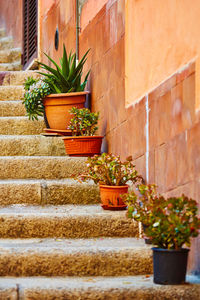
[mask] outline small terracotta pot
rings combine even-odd
[[[88,92],[75,92],[77,93],[73,93],[53,94],[49,95],[43,99],[43,103],[45,108],[45,112],[48,123],[51,129],[54,129],[65,130],[68,128],[72,115],[70,115],[69,111],[72,107],[83,108],[84,108],[84,104],[86,99],[86,95],[90,93]]]
[[[86,157],[90,156],[90,157],[95,155],[95,154],[99,155],[101,150],[101,147],[103,136],[75,136],[71,137],[63,137],[64,142],[65,146],[66,153],[70,156],[82,156]]]
[[[113,186],[103,185],[99,185],[100,191],[101,200],[102,204],[101,205],[103,209],[108,210],[125,210],[127,206],[123,201],[120,196],[122,194],[124,194],[128,192],[128,187],[127,185],[123,186]]]

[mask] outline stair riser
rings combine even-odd
[[[15,72],[8,72],[0,73],[0,81],[3,86],[12,85],[23,85],[25,81],[28,77],[38,78],[41,76],[35,72],[31,71],[17,71]]]
[[[121,250],[113,252],[109,251],[105,252],[101,251],[94,252],[90,251],[86,252],[79,252],[71,254],[61,253],[57,252],[53,253],[45,252],[31,253],[31,250],[28,254],[10,253],[2,253],[0,256],[0,276],[108,276],[133,275],[152,274],[152,265],[151,250],[134,251],[130,250]]]
[[[9,100],[23,100],[24,94],[24,88],[20,86],[0,86],[0,101]]]
[[[5,117],[1,118],[0,119],[0,135],[36,135],[42,133],[45,126],[44,122],[42,118],[41,117],[39,121],[32,121],[27,118],[22,118],[18,117],[14,118]],[[15,146],[13,145],[13,147],[17,147]]]
[[[99,193],[98,189],[96,185],[92,185],[74,184],[69,185],[66,183],[61,184],[57,183],[48,183],[44,182],[42,183],[38,182],[34,183],[22,183],[18,184],[14,182],[12,183],[0,183],[0,205],[5,206],[15,204],[20,204],[43,205],[55,205],[74,204],[78,205],[100,203]]]
[[[13,41],[9,39],[3,38],[4,39],[0,40],[0,50],[2,50],[11,49],[13,46]]]
[[[86,169],[86,164],[84,163],[85,159],[71,159],[67,157],[30,157],[26,158],[14,157],[0,157],[0,179],[59,179],[68,178],[72,176],[78,175]]]
[[[101,300],[140,300],[159,300],[163,299],[168,300],[199,300],[200,289],[197,287],[188,287],[187,290],[179,288],[175,290],[171,287],[171,288],[162,289],[151,288],[147,289],[143,287],[139,288],[131,288],[129,287],[121,289],[117,288],[97,289],[90,287],[91,288],[79,289],[72,289],[68,288],[64,289],[49,289],[44,290],[32,289],[28,289],[28,288],[24,290],[24,296],[23,300],[58,300],[62,299],[73,300],[77,299],[86,300],[92,300],[96,299]]]
[[[0,63],[0,71],[18,71],[22,69],[21,62],[19,59],[16,63]]]
[[[95,238],[103,236],[104,237],[138,237],[138,226],[129,219],[122,218],[124,219],[113,218],[109,216],[94,216],[87,216],[52,217],[46,216],[42,217],[32,216],[23,216],[15,217],[14,215],[10,216],[0,214],[0,238],[54,238],[52,237],[61,238]]]
[[[50,278],[46,277],[16,278],[4,278],[0,279],[0,299],[25,300],[61,300],[59,299],[75,300],[79,299],[84,300],[95,300],[93,299],[104,300],[159,300],[163,299],[168,300],[199,300],[200,290],[200,284],[188,284],[176,286],[164,285],[166,286],[154,285],[152,282],[152,276],[145,278],[145,276],[122,276],[118,277],[94,277],[74,277],[56,277]]]
[[[0,28],[0,38],[5,37],[6,32],[5,31],[3,28]]]
[[[4,50],[6,51],[1,51],[0,54],[0,63],[10,63],[18,61],[21,62],[21,51],[17,49],[14,49],[9,51]]]
[[[0,156],[64,156],[66,155],[63,141],[61,138],[45,137],[40,136],[38,137],[33,136],[27,137],[27,136],[19,138],[14,136],[13,138],[9,136],[9,138],[6,138],[6,136],[2,137],[0,135]]]
[[[17,116],[25,116],[26,114],[25,106],[23,105],[21,101],[0,101],[0,117]]]

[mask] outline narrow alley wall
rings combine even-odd
[[[91,14],[90,10],[83,6],[81,17],[80,50],[82,56],[90,47],[91,49],[85,72],[91,67],[91,74],[88,87],[91,92],[92,109],[100,112],[101,116],[99,133],[105,135],[109,151],[119,155],[123,158],[132,155],[137,169],[149,182],[157,184],[160,192],[168,196],[185,194],[200,201],[200,165],[199,161],[200,153],[200,148],[198,144],[200,132],[200,119],[195,107],[195,96],[196,64],[192,62],[187,64],[182,63],[182,67],[172,75],[167,74],[165,80],[161,79],[162,83],[133,104],[126,106],[125,87],[125,58],[127,54],[125,46],[125,2],[121,0],[107,1],[100,11],[97,11],[95,16],[89,23],[85,22]],[[188,270],[200,273],[200,237],[192,243]],[[132,81],[137,81],[136,74]]]

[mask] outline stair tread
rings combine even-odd
[[[5,207],[0,207],[0,216],[2,217],[4,216],[16,218],[18,217],[23,218],[32,217],[36,218],[47,217],[64,217],[66,218],[83,216],[84,217],[92,217],[90,218],[98,217],[117,218],[121,218],[126,219],[126,211],[117,211],[103,210],[100,205],[62,205],[54,206],[56,205],[41,206],[37,206],[23,205],[19,204],[17,205],[13,205]]]
[[[143,239],[131,238],[124,237],[122,238],[117,238],[109,237],[111,238],[98,237],[100,238],[80,239],[62,239],[50,238],[40,239],[36,238],[32,239],[0,239],[0,254],[7,253],[13,254],[14,252],[23,254],[28,253],[42,252],[45,253],[52,253],[56,251],[58,253],[68,253],[72,254],[74,252],[93,252],[106,251],[110,252],[123,251],[131,251],[129,250],[141,251],[148,250],[150,254],[152,245],[146,245]]]
[[[150,288],[152,287],[156,289],[177,290],[187,289],[190,285],[194,285],[200,290],[200,277],[193,275],[186,275],[186,282],[190,284],[184,284],[176,286],[168,285],[165,286],[153,283],[153,276],[151,275],[147,276],[143,275],[136,275],[134,276],[125,276],[109,277],[98,276],[92,277],[68,277],[70,276],[62,277],[27,277],[0,277],[0,288],[5,287],[9,287],[18,284],[25,288],[29,288],[36,289],[40,288],[42,289],[53,288],[79,289],[91,287],[92,288],[106,289],[119,288],[129,289],[134,288],[140,289],[141,288]]]

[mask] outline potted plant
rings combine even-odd
[[[74,116],[70,121],[69,128],[72,133],[72,137],[63,137],[64,142],[65,146],[66,152],[69,156],[92,156],[96,154],[100,154],[101,147],[103,136],[96,136],[94,135],[98,128],[97,125],[99,117],[99,112],[95,113],[96,112],[90,112],[90,110],[86,108],[79,109],[74,107],[70,110],[70,114]]]
[[[51,58],[46,54],[45,54],[49,60],[55,67],[55,69],[41,62],[38,63],[45,72],[37,72],[43,76],[41,79],[28,78],[25,84],[24,104],[29,118],[33,120],[38,119],[38,116],[42,116],[44,112],[48,122],[48,126],[52,129],[62,130],[66,130],[69,124],[70,118],[69,110],[73,107],[83,108],[85,103],[86,95],[90,92],[84,91],[90,71],[86,75],[83,82],[81,82],[83,67],[86,61],[89,50],[88,50],[76,66],[76,54],[70,53],[68,58],[64,44],[63,47],[63,55],[60,61],[61,67]]]
[[[157,197],[156,192],[156,186],[153,184],[140,184],[136,187],[138,192],[136,196],[135,192],[134,192],[123,195],[123,199],[126,204],[127,204],[128,208],[127,212],[127,216],[131,218],[132,218],[134,214],[134,218],[138,221],[140,221],[136,218],[138,217],[143,219],[142,226],[144,234],[144,239],[146,244],[152,244],[151,238],[147,237],[145,234],[145,232],[149,225],[149,220],[151,211],[150,208],[154,203],[155,197]]]
[[[155,194],[151,194],[148,203],[146,211],[139,205],[139,201],[133,201],[128,216],[147,225],[145,232],[147,236],[151,238],[153,244],[158,247],[152,248],[153,252],[154,278],[154,283],[161,284],[180,284],[185,282],[185,279],[187,267],[187,262],[189,249],[183,246],[190,246],[191,237],[197,237],[200,229],[200,220],[197,215],[198,211],[196,200],[190,199],[183,195],[180,197],[173,197],[166,199],[163,197]],[[132,196],[137,197],[134,192]],[[129,196],[127,196],[127,200],[129,201]]]
[[[124,162],[121,161],[119,156],[104,153],[99,156],[97,155],[87,160],[87,169],[86,173],[79,176],[79,178],[83,181],[91,179],[97,184],[99,184],[101,200],[101,205],[103,209],[108,210],[122,210],[126,209],[127,205],[123,201],[121,195],[128,192],[128,182],[136,183],[137,181],[142,179],[140,175],[139,177],[132,162],[132,157],[128,157]]]

